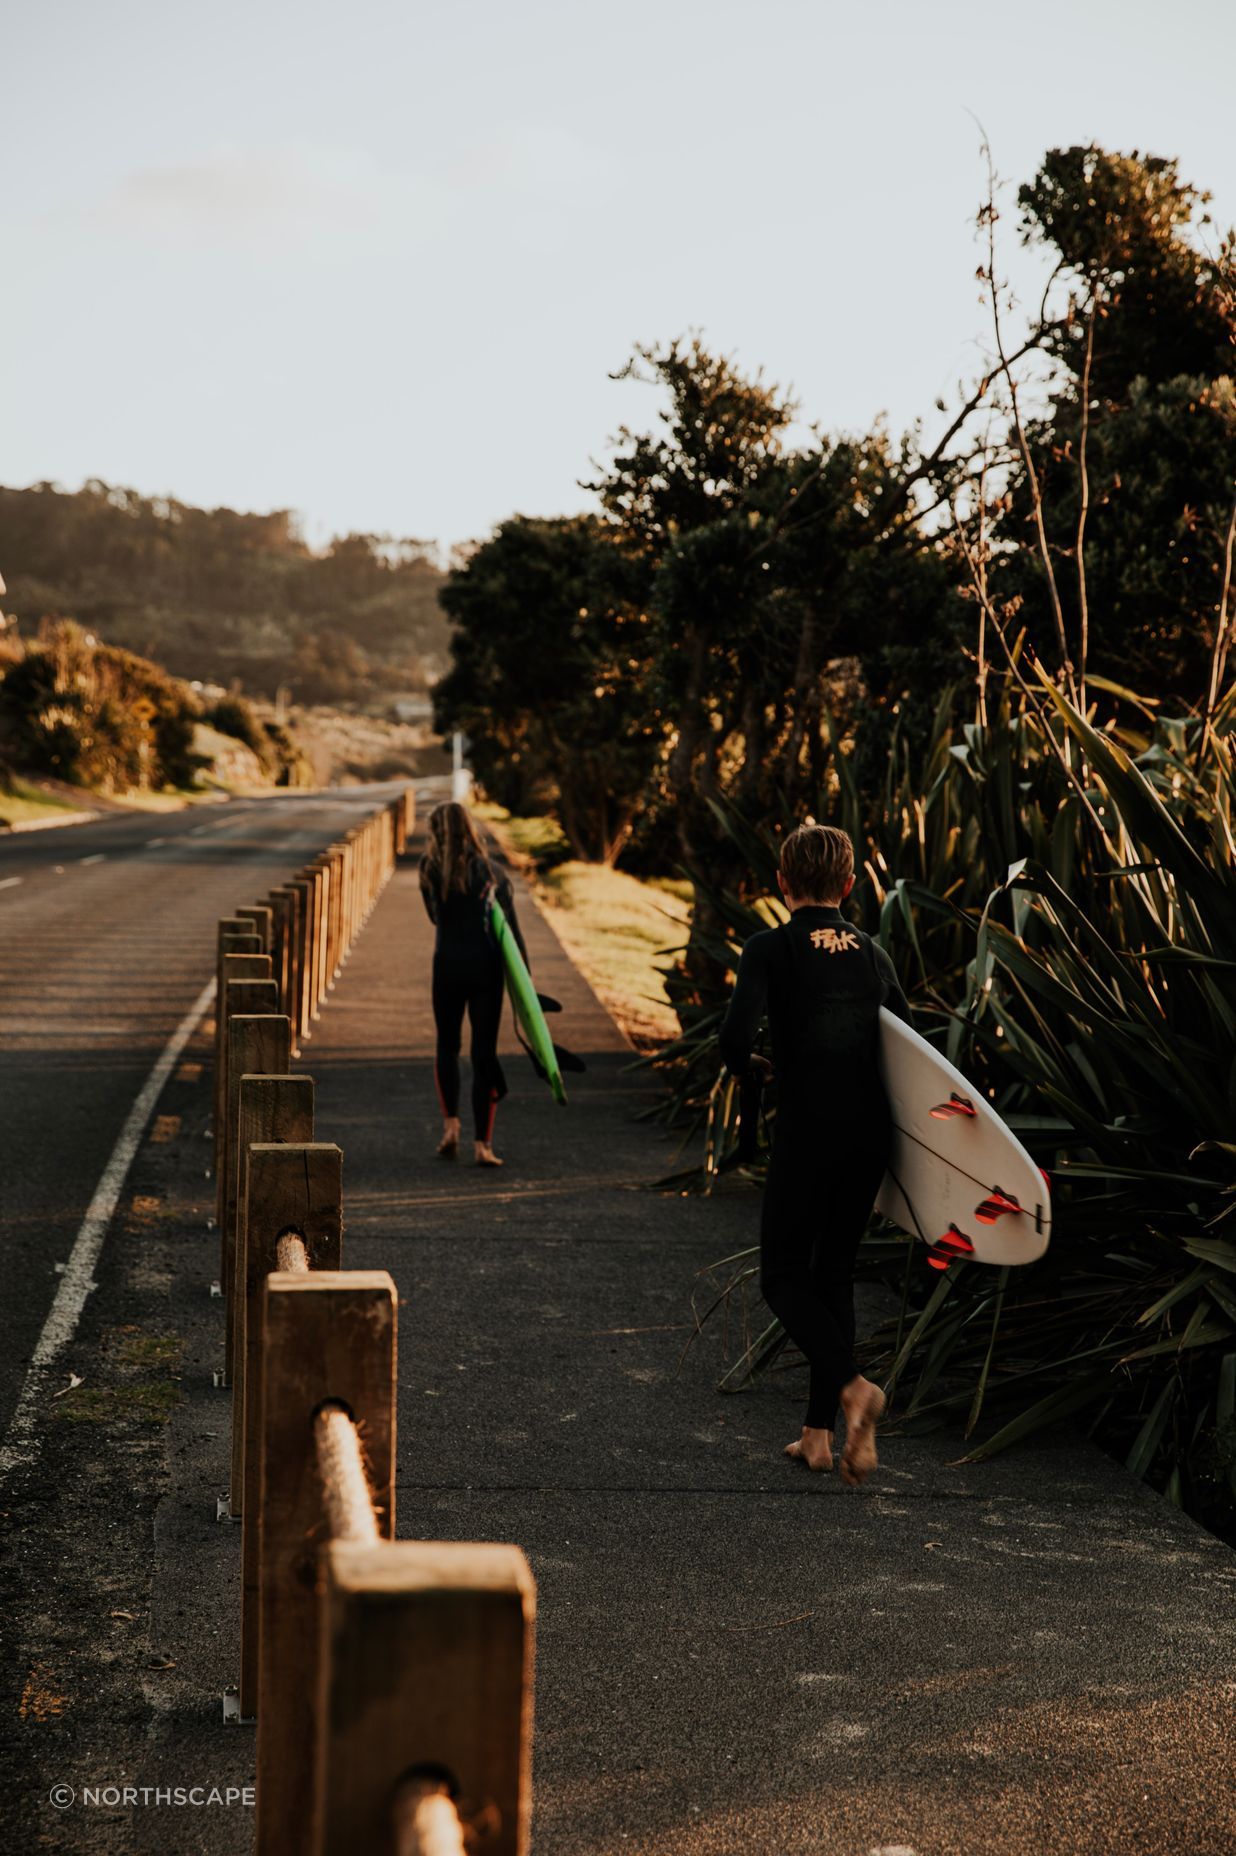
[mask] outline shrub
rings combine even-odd
[[[863,850],[856,913],[896,959],[922,1029],[987,1090],[1006,1119],[1052,1172],[1056,1206],[1051,1247],[1042,1262],[1018,1271],[954,1265],[912,1321],[907,1286],[916,1246],[877,1231],[865,1247],[865,1267],[902,1291],[902,1315],[877,1337],[882,1371],[899,1386],[907,1422],[963,1421],[967,1435],[994,1418],[971,1454],[983,1457],[1062,1417],[1083,1423],[1174,1500],[1226,1528],[1236,1524],[1236,1144],[1232,1143],[1231,1035],[1236,1023],[1236,878],[1232,871],[1236,693],[1208,728],[1195,718],[1157,718],[1151,703],[1098,729],[1044,679],[1004,698],[985,720],[956,727],[943,709],[923,763],[912,768],[894,743],[880,805],[865,815],[840,752],[818,811],[847,827]],[[676,1081],[675,1107],[705,1121],[708,1181],[735,1157],[736,1091],[718,1072],[713,1034],[720,1009],[697,1009],[659,1060]],[[754,869],[755,902],[716,898],[729,932],[714,950],[733,967],[745,934],[765,922],[777,848],[728,810],[723,820]],[[738,1383],[778,1345],[770,1328],[730,1375]]]

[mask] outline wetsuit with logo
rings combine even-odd
[[[856,1374],[853,1275],[856,1254],[887,1164],[891,1123],[878,1063],[878,1011],[884,1005],[909,1023],[909,1009],[890,959],[868,935],[850,925],[836,907],[809,906],[796,909],[787,924],[753,935],[744,945],[736,985],[720,1034],[721,1055],[732,1075],[745,1076],[766,1013],[776,1080],[776,1126],[761,1215],[761,1290],[768,1305],[810,1364],[810,1393],[806,1424],[813,1428],[834,1429],[841,1388]]]
[[[496,1051],[504,991],[504,963],[488,922],[488,896],[495,894],[527,963],[527,951],[518,923],[509,879],[482,856],[472,856],[465,888],[441,892],[436,870],[421,859],[420,880],[425,907],[436,928],[432,975],[432,999],[436,1030],[435,1076],[443,1117],[458,1117],[461,1088],[459,1059],[465,1009],[471,1027],[472,1107],[476,1140],[491,1142],[497,1104],[507,1091]]]

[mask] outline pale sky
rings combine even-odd
[[[587,505],[577,482],[618,424],[653,420],[651,390],[609,380],[632,346],[700,328],[710,344],[797,391],[805,419],[833,430],[865,430],[881,412],[900,430],[973,369],[986,322],[976,297],[973,213],[984,183],[974,116],[983,118],[1003,176],[1028,180],[1046,147],[1081,141],[1178,156],[1224,225],[1236,220],[1236,143],[1230,109],[1236,18],[1233,0],[849,0],[630,0],[603,6],[592,0],[335,0],[44,0],[7,7],[1,32],[0,229],[5,335],[0,383],[0,482],[79,484],[88,475],[205,505],[299,510],[313,539],[352,528],[454,541],[483,534],[513,511],[554,515]],[[1004,222],[1010,258],[1029,291],[1036,268],[1015,252],[1012,212]]]

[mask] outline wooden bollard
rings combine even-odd
[[[353,945],[360,930],[363,911],[364,858],[364,836],[363,827],[357,826],[353,839],[353,914],[351,940]]]
[[[279,893],[287,899],[288,907],[287,931],[288,935],[286,960],[287,968],[287,980],[284,1008],[292,1019],[294,1043],[299,1038],[301,973],[303,956],[304,922],[304,894],[293,881],[282,887]]]
[[[262,952],[272,953],[272,911],[268,904],[259,904],[240,908],[236,911],[237,915],[251,921],[262,942]]]
[[[318,1017],[317,980],[319,953],[321,898],[320,873],[307,866],[300,874],[306,885],[307,929],[306,940],[305,1007],[306,1016],[305,1031],[307,1036],[311,1034],[311,1024]]]
[[[294,979],[292,989],[291,1010],[294,1032],[299,1042],[308,1035],[308,1011],[307,1004],[308,962],[312,933],[310,922],[313,889],[312,884],[302,877],[296,877],[287,886],[296,898],[295,940],[293,945]]]
[[[315,1020],[320,1017],[320,1010],[325,991],[324,974],[325,948],[328,914],[329,868],[319,859],[311,869],[315,887],[315,915],[316,927],[313,978],[314,1006],[313,1015]]]
[[[406,852],[408,829],[406,802],[406,793],[392,802],[392,812],[395,830],[394,850],[397,857]]]
[[[240,1169],[239,1111],[241,1079],[245,1073],[284,1075],[290,1066],[290,1026],[287,1017],[275,1011],[265,1014],[232,1015],[228,1022],[226,1134],[226,1186],[225,1221],[221,1233],[220,1283],[225,1302],[225,1370],[228,1383],[233,1383],[234,1367],[235,1267]]]
[[[257,1346],[259,1321],[257,1313],[249,1320],[250,1299],[254,1289],[250,1281],[249,1180],[252,1145],[302,1145],[314,1141],[314,1083],[310,1077],[280,1073],[249,1073],[241,1075],[237,1124],[238,1175],[236,1233],[233,1250],[231,1378],[232,1388],[232,1468],[229,1486],[230,1511],[234,1517],[242,1512],[247,1419],[245,1406],[250,1346]],[[274,1266],[273,1247],[257,1278],[258,1284]],[[339,1267],[336,1255],[327,1267]]]
[[[284,889],[274,889],[268,894],[272,917],[272,940],[271,944],[272,974],[279,988],[281,1009],[291,1017],[288,982],[289,976],[289,947],[292,900]]]
[[[316,861],[313,867],[314,876],[318,886],[318,917],[319,927],[314,976],[315,1002],[315,1018],[320,1016],[320,1009],[326,994],[329,976],[328,963],[328,946],[330,934],[330,909],[332,882],[332,871],[329,858],[324,856]]]
[[[313,1856],[353,1856],[353,1852],[393,1850],[392,1809],[397,1783],[410,1768],[440,1769],[452,1776],[464,1822],[485,1815],[484,1848],[495,1856],[525,1856],[529,1846],[535,1586],[526,1558],[516,1546],[396,1542],[373,1545],[336,1541],[322,1549],[321,1637],[316,1771],[318,1836]]]
[[[228,1108],[228,1023],[233,1015],[266,1015],[278,1012],[277,990],[273,979],[266,976],[227,973],[224,979],[219,1006],[219,1039],[216,1063],[216,1136],[215,1140],[216,1216],[222,1241],[226,1241],[226,1222],[229,1149]],[[261,959],[269,971],[269,956],[246,958]]]
[[[311,925],[311,942],[307,956],[309,969],[308,980],[308,1001],[311,1021],[319,1018],[321,950],[323,903],[323,882],[320,864],[313,862],[306,866],[300,875],[313,886],[309,902]]]
[[[355,832],[353,828],[345,836],[344,842],[345,854],[345,912],[342,954],[341,959],[346,962],[354,937],[355,929],[357,862]]]
[[[330,926],[328,960],[328,982],[332,987],[340,970],[340,950],[343,914],[343,886],[345,862],[343,848],[337,844],[331,850],[332,868]]]
[[[250,1148],[244,1267],[245,1331],[244,1387],[238,1386],[236,1398],[243,1401],[243,1471],[239,1486],[242,1492],[242,1585],[240,1705],[242,1716],[253,1716],[257,1708],[259,1669],[261,1441],[264,1389],[264,1297],[267,1277],[276,1272],[277,1239],[290,1229],[300,1233],[313,1271],[339,1271],[342,1261],[342,1152],[337,1146],[311,1143],[255,1144]]]
[[[325,1533],[313,1430],[313,1414],[326,1399],[343,1402],[361,1430],[380,1534],[389,1540],[394,1522],[395,1285],[387,1272],[329,1272],[268,1275],[265,1292],[260,1485],[260,1607],[256,1849],[259,1856],[302,1856],[310,1848],[315,1791],[311,1772],[318,1691],[317,1554]]]
[[[214,1075],[213,1146],[216,1183],[216,1217],[221,1218],[225,1183],[224,1160],[226,1141],[226,1087],[227,1049],[226,1040],[227,1000],[230,986],[237,981],[250,981],[270,978],[272,969],[269,956],[256,950],[251,952],[223,952],[218,963],[216,998],[216,1021]],[[258,936],[249,936],[249,940],[256,944]]]
[[[240,917],[220,918],[217,927],[215,962],[216,986],[216,1005],[214,1027],[214,1079],[215,1089],[212,1113],[212,1126],[217,1154],[219,1118],[219,1057],[221,1041],[222,1006],[224,978],[222,961],[226,954],[261,956],[263,951],[258,937],[254,934],[252,923]]]

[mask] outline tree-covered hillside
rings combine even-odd
[[[443,578],[428,544],[359,534],[338,538],[322,553],[308,548],[291,513],[247,514],[225,509],[205,510],[92,481],[75,493],[45,483],[22,489],[0,487],[0,569],[8,586],[4,606],[30,636],[44,617],[74,619],[112,644],[154,659],[176,676],[240,685],[251,693],[273,696],[281,684],[300,703],[364,700],[373,693],[421,689],[445,665],[449,631],[436,597]]]

